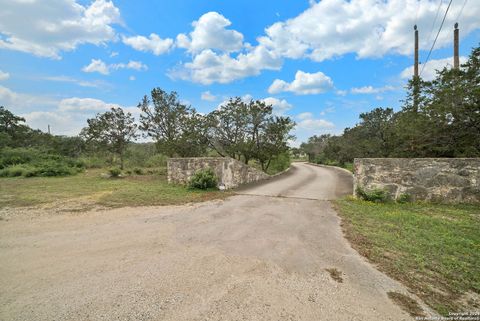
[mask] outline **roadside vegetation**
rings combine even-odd
[[[425,81],[420,78],[410,80],[406,88],[406,98],[400,111],[394,112],[392,108],[376,108],[371,111],[360,114],[360,122],[354,127],[345,129],[342,135],[334,136],[327,134],[311,137],[299,147],[303,153],[307,154],[310,162],[340,166],[348,168],[355,158],[398,157],[410,158],[419,157],[480,157],[480,47],[476,47],[472,51],[466,63],[462,65],[459,70],[446,68],[437,72],[435,79],[431,81]]]
[[[380,203],[351,199],[336,201],[345,235],[355,249],[373,263],[382,271],[401,282],[433,309],[444,315],[450,312],[472,311],[480,307],[480,232],[480,208],[476,205],[457,204],[453,205],[418,203],[396,203],[390,202]]]
[[[285,170],[290,164],[290,154],[287,142],[293,137],[290,133],[295,123],[289,118],[273,115],[272,107],[259,100],[245,101],[239,98],[232,98],[221,107],[206,115],[199,114],[193,107],[182,104],[175,92],[168,93],[156,87],[149,97],[145,96],[138,105],[140,116],[138,120],[120,107],[115,107],[86,120],[86,126],[77,137],[57,136],[30,128],[25,123],[25,119],[12,113],[4,107],[0,106],[0,207],[11,206],[33,205],[51,201],[78,197],[91,198],[95,204],[111,206],[124,206],[174,204],[219,197],[213,177],[201,177],[198,183],[190,186],[207,191],[199,192],[192,188],[166,185],[166,163],[168,157],[229,156],[271,174]],[[141,136],[148,139],[152,143],[136,143]],[[46,177],[60,177],[55,179]]]
[[[118,207],[133,206],[174,205],[223,198],[231,194],[212,189],[207,190],[191,189],[181,186],[168,184],[164,168],[147,168],[144,175],[129,174],[116,178],[110,178],[104,169],[89,169],[75,176],[57,177],[10,178],[0,180],[0,208],[9,207],[20,207],[44,205],[68,204],[68,208],[74,210],[87,210],[94,207]]]

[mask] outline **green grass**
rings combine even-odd
[[[479,308],[480,288],[480,205],[445,205],[418,203],[399,204],[395,203],[380,204],[351,199],[336,201],[346,236],[354,248],[389,275],[405,284],[435,310],[444,315],[449,312],[472,311]]]
[[[182,186],[171,185],[167,183],[165,175],[152,174],[139,176],[135,175],[122,178],[112,178],[102,177],[102,173],[106,173],[106,170],[89,170],[76,176],[60,177],[43,177],[25,178],[21,177],[9,178],[0,178],[0,208],[7,207],[22,207],[66,201],[82,200],[95,205],[111,207],[161,205],[170,205],[201,201],[225,197],[228,193],[210,190],[204,191],[192,190]]]

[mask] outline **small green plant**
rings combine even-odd
[[[133,171],[134,174],[139,175],[144,175],[144,171],[140,168],[134,168]]]
[[[412,202],[412,196],[410,194],[406,193],[402,193],[397,199],[396,201],[399,203],[407,203]]]
[[[360,187],[357,187],[356,192],[359,197],[364,200],[367,201],[378,203],[385,203],[390,201],[391,199],[390,194],[386,190],[378,188],[376,188],[367,191]]]
[[[190,188],[199,189],[203,189],[216,188],[218,183],[217,178],[215,174],[212,169],[204,169],[198,171],[191,177],[189,185]]]
[[[121,169],[117,167],[112,167],[114,168],[110,168],[109,171],[110,177],[115,178],[121,177],[120,176],[122,172]]]

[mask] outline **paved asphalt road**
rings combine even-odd
[[[338,217],[328,201],[351,191],[351,176],[341,170],[296,163],[289,173],[268,182],[239,190],[239,194],[225,200],[185,206],[129,208],[4,221],[0,222],[0,320],[293,320],[412,320],[386,296],[388,291],[406,292],[403,287],[376,270],[354,251],[343,237]],[[325,269],[336,268],[342,273],[343,283],[333,280]]]

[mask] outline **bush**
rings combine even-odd
[[[412,196],[410,194],[406,193],[402,193],[398,198],[396,201],[399,203],[407,203],[412,202]]]
[[[22,165],[14,165],[1,169],[0,172],[0,177],[14,177],[25,176],[28,170],[29,169]]]
[[[165,155],[161,154],[157,154],[148,158],[146,162],[146,167],[166,167],[167,163],[167,158]]]
[[[31,162],[35,160],[38,160],[42,158],[41,154],[38,150],[34,149],[22,148],[5,148],[1,151],[0,158],[0,169],[15,165],[23,164]]]
[[[356,191],[358,196],[362,199],[366,201],[374,202],[379,203],[383,203],[387,202],[391,200],[390,195],[386,190],[378,188],[375,188],[371,190],[367,191],[361,188],[362,187],[357,187]]]
[[[112,178],[116,178],[120,177],[121,173],[122,173],[121,169],[117,167],[114,167],[109,169],[109,173]]]
[[[191,177],[189,185],[191,189],[192,188],[201,189],[216,188],[218,183],[217,178],[215,174],[212,169],[203,169],[205,170],[200,170],[198,171]]]
[[[272,175],[281,172],[285,170],[290,166],[291,162],[289,153],[283,153],[276,156],[272,159],[269,167],[267,171],[268,174]]]
[[[142,169],[140,168],[134,168],[133,171],[134,174],[139,175],[144,175],[144,173]]]

